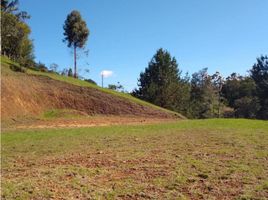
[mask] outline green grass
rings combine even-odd
[[[45,120],[49,119],[51,120],[60,118],[69,119],[74,119],[83,118],[83,115],[81,115],[81,112],[75,110],[65,109],[52,109],[48,110],[41,114],[39,118],[41,119],[45,119]]]
[[[154,125],[118,126],[83,128],[10,131],[2,134],[2,198],[7,199],[33,199],[40,198],[46,199],[53,198],[104,199],[145,198],[160,199],[220,199],[224,198],[235,199],[265,199],[268,195],[267,183],[268,165],[268,121],[246,120],[210,119],[212,120],[187,120],[178,122]]]

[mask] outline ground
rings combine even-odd
[[[211,120],[184,120],[173,122],[140,125],[136,124],[130,125],[111,125],[103,127],[34,129],[7,130],[2,133],[2,199],[268,199],[268,121],[223,119],[213,119]]]
[[[138,99],[127,93],[118,92],[108,89],[103,88],[88,82],[70,77],[60,75],[56,73],[49,73],[36,71],[28,69],[24,69],[24,73],[20,72],[11,71],[12,66],[19,68],[18,64],[11,61],[4,57],[1,57],[1,91],[3,95],[1,95],[1,121],[4,126],[15,121],[19,121],[26,118],[39,119],[49,114],[57,114],[60,110],[60,114],[77,115],[83,116],[110,115],[124,117],[135,117],[173,119],[185,119],[185,117],[179,114]],[[67,111],[72,113],[66,113]]]

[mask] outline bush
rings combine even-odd
[[[25,73],[25,69],[20,66],[12,64],[11,63],[10,68],[12,71]]]
[[[91,83],[95,85],[97,85],[97,84],[94,80],[90,79],[84,79],[84,81]]]

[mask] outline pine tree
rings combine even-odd
[[[180,90],[181,92],[180,81],[181,81],[180,76],[181,72],[179,71],[177,62],[175,58],[171,56],[169,52],[160,48],[156,53],[151,60],[148,65],[144,72],[141,73],[139,78],[138,83],[139,88],[134,91],[134,96],[138,97],[145,100],[162,107],[174,110],[178,110],[179,100],[180,102],[179,96]]]
[[[261,106],[257,117],[263,119],[268,119],[268,56],[262,56],[259,58],[257,58],[257,63],[253,65],[253,66],[250,72],[251,72],[251,76],[254,81],[255,81],[256,87],[256,93],[258,98],[260,102],[260,106]]]

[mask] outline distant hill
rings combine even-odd
[[[3,120],[13,119],[27,117],[34,117],[50,115],[70,114],[79,115],[97,115],[138,116],[152,118],[184,118],[182,115],[159,107],[135,98],[130,95],[102,88],[82,80],[75,79],[70,77],[63,76],[53,73],[46,73],[27,69],[24,73],[20,72],[15,72],[10,69],[10,66],[15,66],[19,67],[18,64],[12,62],[3,56],[1,62],[1,87],[2,91],[1,100],[1,116]]]

